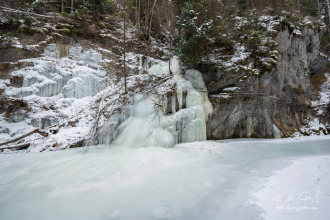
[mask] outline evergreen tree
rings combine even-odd
[[[210,50],[211,39],[209,37],[212,21],[204,21],[199,27],[196,23],[199,15],[195,12],[191,3],[186,3],[182,9],[181,17],[177,17],[177,24],[183,33],[179,36],[176,36],[174,40],[174,53],[180,56],[180,59],[187,67],[192,68],[196,67],[201,61],[203,57],[206,57]]]
[[[329,0],[320,0],[320,5],[321,15],[324,21],[328,26],[329,28],[330,22],[330,9]]]

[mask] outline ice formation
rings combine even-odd
[[[273,128],[274,138],[276,139],[280,139],[281,137],[281,133],[279,129],[273,124]]]
[[[329,205],[330,201],[329,173],[330,161],[330,136],[309,137],[279,140],[244,140],[208,141],[196,143],[181,144],[172,149],[157,147],[128,149],[124,147],[110,147],[102,146],[90,147],[87,154],[84,149],[76,149],[38,154],[14,153],[0,154],[0,202],[0,219],[49,220],[57,219],[84,220],[96,219],[101,220],[121,219],[154,220],[166,219],[171,220],[184,219],[188,220],[239,219],[297,219],[330,219]],[[315,199],[316,190],[320,190],[320,201],[314,204],[319,210],[301,210],[300,214],[292,210],[277,210],[277,216],[271,215],[279,204],[304,207],[305,202],[297,198],[302,193]],[[287,202],[275,200],[275,195],[288,195],[294,190],[296,200]],[[265,209],[267,213],[261,211],[260,207]],[[287,197],[276,196],[286,200]]]
[[[19,70],[14,71],[10,74],[11,80],[0,80],[0,89],[3,89],[6,96],[11,97],[16,97],[28,103],[29,110],[21,110],[6,116],[0,115],[0,142],[6,141],[27,133],[37,128],[42,129],[46,129],[52,126],[63,126],[56,135],[51,135],[46,139],[41,139],[37,134],[30,136],[25,139],[26,143],[31,143],[29,151],[39,151],[56,146],[56,149],[66,148],[82,140],[87,134],[93,121],[93,112],[92,108],[95,95],[106,88],[111,81],[102,67],[102,54],[95,50],[85,50],[78,44],[71,47],[68,51],[68,56],[59,58],[59,50],[56,44],[50,44],[46,48],[42,57],[24,60],[20,62],[32,64]],[[70,122],[73,126],[66,126]]]
[[[195,70],[189,70],[182,76],[180,72],[179,62],[176,58],[171,61],[171,70],[173,77],[169,77],[169,63],[143,56],[138,54],[128,53],[128,69],[137,75],[128,76],[129,87],[133,87],[137,79],[166,78],[172,86],[164,85],[155,87],[156,92],[151,94],[135,94],[133,98],[134,104],[123,106],[109,106],[113,109],[119,109],[109,119],[103,118],[98,127],[95,139],[88,143],[89,132],[94,123],[98,107],[97,100],[107,103],[116,98],[111,95],[110,100],[102,100],[110,94],[121,95],[122,85],[114,82],[103,68],[101,64],[105,61],[97,50],[85,50],[78,44],[68,49],[68,56],[60,58],[60,51],[56,44],[49,44],[42,57],[24,60],[32,65],[13,72],[10,75],[12,79],[18,79],[18,83],[4,86],[7,81],[0,81],[0,89],[4,87],[5,93],[8,97],[17,97],[27,102],[30,109],[27,111],[17,112],[8,118],[1,117],[0,138],[5,141],[24,134],[37,128],[47,129],[52,126],[61,127],[57,133],[43,139],[36,135],[28,137],[25,142],[32,143],[29,151],[41,151],[47,149],[60,149],[69,147],[85,140],[84,144],[111,144],[131,146],[157,146],[170,147],[178,143],[201,141],[206,140],[206,119],[212,110],[212,106],[208,99],[207,92],[201,73]]]
[[[212,106],[208,99],[206,87],[200,72],[196,70],[187,70],[184,76],[180,75],[179,60],[173,59],[171,67],[173,74],[173,79],[176,84],[176,93],[171,96],[151,97],[151,98],[138,95],[134,98],[136,100],[135,104],[128,107],[130,117],[121,124],[118,129],[122,131],[114,143],[115,145],[134,146],[157,146],[170,147],[178,143],[201,141],[206,140],[206,120],[208,116],[212,111]],[[169,73],[168,62],[163,62],[151,67],[148,72],[152,75],[163,76]],[[113,138],[110,134],[109,138]]]
[[[59,53],[55,43],[47,46],[42,58],[31,59],[30,61],[34,63],[34,66],[13,72],[10,76],[15,77],[23,77],[23,83],[22,88],[11,88],[6,90],[6,94],[11,96],[22,97],[33,95],[44,97],[49,97],[62,94],[67,98],[81,98],[89,96],[93,96],[105,88],[105,79],[104,79],[106,72],[100,70],[101,66],[99,66],[102,56],[101,54],[93,50],[82,52],[82,47],[78,45],[70,48],[69,56],[71,56],[73,60],[66,58],[58,59],[58,55]]]

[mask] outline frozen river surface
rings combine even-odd
[[[90,147],[87,152],[84,148],[53,152],[0,154],[0,220],[18,219],[37,220],[67,219],[72,220],[99,220],[122,219],[133,220],[166,219],[204,220],[231,219],[315,219],[330,220],[330,137],[298,140],[249,140],[211,141],[178,145],[173,148],[147,147],[143,148],[106,146]]]

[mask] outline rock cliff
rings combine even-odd
[[[283,138],[291,135],[300,128],[308,117],[312,117],[312,110],[311,106],[313,99],[314,88],[310,81],[311,75],[318,73],[322,67],[322,60],[319,54],[320,36],[322,31],[306,28],[298,34],[294,32],[290,26],[284,26],[278,34],[276,39],[277,45],[277,63],[275,67],[258,76],[254,75],[243,81],[233,81],[230,77],[219,71],[211,77],[205,77],[206,84],[212,85],[212,78],[221,79],[217,83],[217,88],[210,88],[210,99],[214,107],[214,111],[207,123],[207,135],[209,139],[240,138],[274,138],[278,127]]]

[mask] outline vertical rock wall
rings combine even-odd
[[[243,82],[238,81],[233,84],[228,75],[228,81],[222,79],[222,87],[235,86],[240,88],[239,92],[235,92],[227,96],[215,95],[211,95],[210,99],[214,107],[214,111],[207,123],[207,133],[209,139],[240,138],[248,138],[252,137],[265,138],[272,138],[279,135],[273,124],[280,130],[282,136],[288,136],[301,126],[305,118],[311,115],[311,104],[313,97],[313,87],[310,81],[311,74],[317,73],[321,67],[321,63],[319,55],[320,34],[318,31],[310,29],[304,29],[299,36],[290,31],[290,27],[279,32],[276,40],[278,44],[277,49],[279,53],[276,67],[260,76],[252,76]]]

